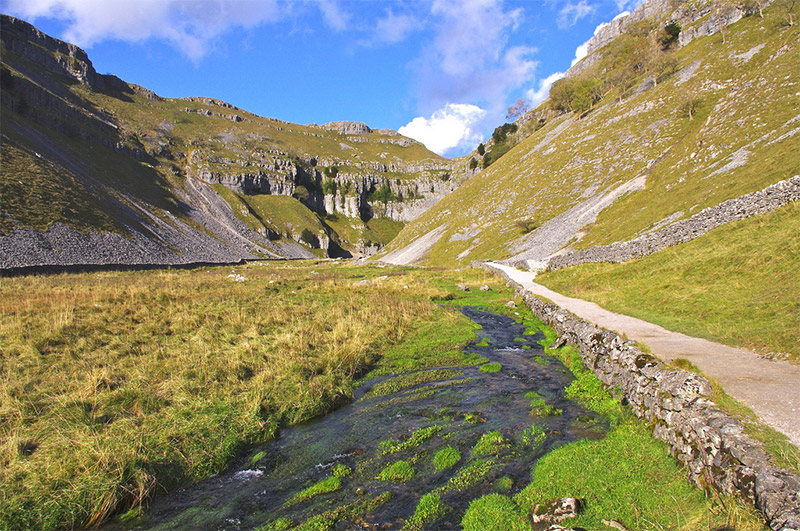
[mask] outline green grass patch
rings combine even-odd
[[[437,493],[429,493],[421,497],[417,505],[413,514],[404,524],[403,531],[416,531],[421,529],[426,524],[434,521],[442,517],[449,511],[449,507],[442,501],[441,496]]]
[[[434,424],[430,426],[415,430],[407,440],[401,442],[392,440],[380,442],[380,446],[384,455],[397,453],[420,445],[437,435],[443,428],[443,426]]]
[[[462,527],[464,531],[484,531],[488,530],[501,531],[526,531],[531,528],[519,507],[511,498],[501,494],[488,494],[471,502],[461,522]]]
[[[800,325],[797,302],[800,298],[800,283],[796,279],[800,266],[800,204],[792,203],[770,214],[724,225],[690,242],[666,249],[652,255],[623,264],[586,264],[537,276],[537,281],[556,291],[595,302],[610,310],[640,318],[679,332],[765,353],[784,353],[794,363],[800,362]]]
[[[439,472],[455,466],[461,459],[461,455],[457,448],[449,446],[438,451],[434,456],[434,466],[436,471]]]
[[[463,375],[463,371],[452,369],[434,369],[432,370],[424,370],[412,373],[402,374],[377,383],[369,392],[369,396],[384,396],[398,392],[418,385],[435,381],[451,379]]]
[[[408,461],[402,460],[398,460],[386,466],[380,473],[377,478],[383,481],[400,483],[405,482],[412,478],[415,472],[413,466]]]
[[[478,457],[489,455],[496,455],[506,449],[510,448],[510,442],[498,431],[493,431],[483,434],[481,437],[472,448],[472,455]]]
[[[305,489],[292,498],[288,503],[290,505],[305,501],[317,496],[337,491],[341,489],[342,485],[341,477],[337,476],[332,476],[319,481],[313,485]]]
[[[501,363],[495,362],[491,362],[483,364],[479,367],[480,371],[486,373],[496,373],[501,371],[502,367]]]

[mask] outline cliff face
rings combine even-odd
[[[201,97],[169,99],[116,78],[98,74],[83,49],[48,36],[24,21],[2,15],[2,131],[3,155],[0,236],[4,252],[0,268],[53,263],[169,262],[226,261],[258,256],[305,256],[316,247],[334,255],[374,250],[389,240],[401,227],[455,188],[461,179],[451,178],[453,163],[427,150],[423,145],[389,130],[374,130],[362,123],[346,122],[303,126],[258,116],[219,100]],[[59,240],[85,242],[71,251],[69,245],[59,252]],[[118,235],[121,240],[107,248],[103,235]]]
[[[592,87],[612,87],[597,95],[597,100],[579,112],[550,109],[547,102],[518,122],[521,136],[512,149],[408,225],[385,250],[386,261],[440,265],[483,259],[541,262],[564,253],[637,238],[692,217],[704,209],[763,189],[800,173],[797,144],[800,49],[797,26],[789,26],[781,6],[766,7],[763,19],[755,12],[749,15],[722,2],[676,2],[649,0],[628,16],[603,27],[588,45],[592,53],[571,70],[567,83],[581,83],[587,76]],[[659,43],[657,34],[669,21],[679,21],[681,32],[672,48],[651,50],[665,60],[648,65],[640,52],[649,50],[623,46],[619,43]],[[613,76],[630,58],[631,74],[621,82]],[[651,65],[667,67],[656,71]]]

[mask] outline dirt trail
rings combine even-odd
[[[679,358],[688,359],[710,377],[717,379],[729,394],[752,409],[766,424],[788,436],[794,445],[800,447],[800,367],[787,362],[765,359],[753,352],[670,331],[652,323],[606,310],[594,303],[562,295],[533,282],[534,274],[496,263],[489,263],[492,267],[503,271],[533,294],[544,297],[582,318],[647,345],[658,358],[667,361]]]

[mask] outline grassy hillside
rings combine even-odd
[[[221,101],[203,97],[163,98],[144,88],[128,84],[116,78],[96,74],[84,52],[43,35],[25,23],[3,15],[2,64],[2,130],[3,162],[0,176],[3,198],[0,213],[0,237],[18,228],[48,229],[55,221],[81,231],[124,232],[135,226],[146,232],[151,215],[170,225],[175,218],[206,232],[209,226],[193,218],[186,205],[196,192],[186,185],[186,178],[225,185],[240,193],[217,191],[239,217],[253,230],[273,230],[275,236],[309,244],[299,237],[304,228],[339,242],[345,248],[359,249],[365,244],[385,244],[399,229],[373,231],[366,227],[370,197],[385,188],[383,200],[408,201],[433,193],[442,194],[449,185],[452,164],[415,141],[388,130],[371,130],[362,124],[299,125],[258,116]],[[325,223],[326,213],[343,218],[344,212],[325,212],[323,196],[335,194],[342,201],[357,194],[362,201],[337,228]],[[288,222],[299,229],[284,230]],[[283,199],[260,197],[266,193]]]
[[[728,224],[692,241],[637,260],[622,264],[588,264],[538,275],[536,280],[556,291],[596,302],[605,308],[659,324],[671,330],[747,348],[800,362],[800,282],[797,277],[800,273],[800,207],[794,202],[769,215]]]
[[[617,93],[608,94],[586,115],[568,113],[554,117],[486,169],[405,228],[390,247],[397,250],[438,227],[445,226],[444,234],[420,263],[433,265],[512,256],[512,244],[526,233],[593,196],[605,193],[637,177],[645,177],[645,189],[629,193],[608,207],[573,245],[583,247],[631,238],[666,218],[678,219],[692,215],[702,209],[800,173],[797,139],[800,80],[796,66],[800,61],[797,26],[786,27],[782,14],[768,8],[763,19],[752,15],[730,26],[725,34],[701,37],[674,53],[676,72],[661,79],[655,87],[630,91],[620,100]],[[690,96],[698,105],[691,120],[683,110]],[[650,77],[643,73],[631,86],[636,87]]]

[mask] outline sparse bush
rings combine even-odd
[[[478,161],[473,157],[470,159],[469,168],[472,170],[476,169],[478,165]]]
[[[316,243],[317,239],[316,235],[310,230],[306,228],[301,233],[300,239],[309,245],[313,245]]]
[[[682,27],[676,22],[672,22],[664,27],[662,35],[659,38],[659,42],[662,50],[669,50],[678,42]]]
[[[484,143],[480,143],[477,148],[477,151],[479,155],[483,156],[485,153],[485,145]]]

